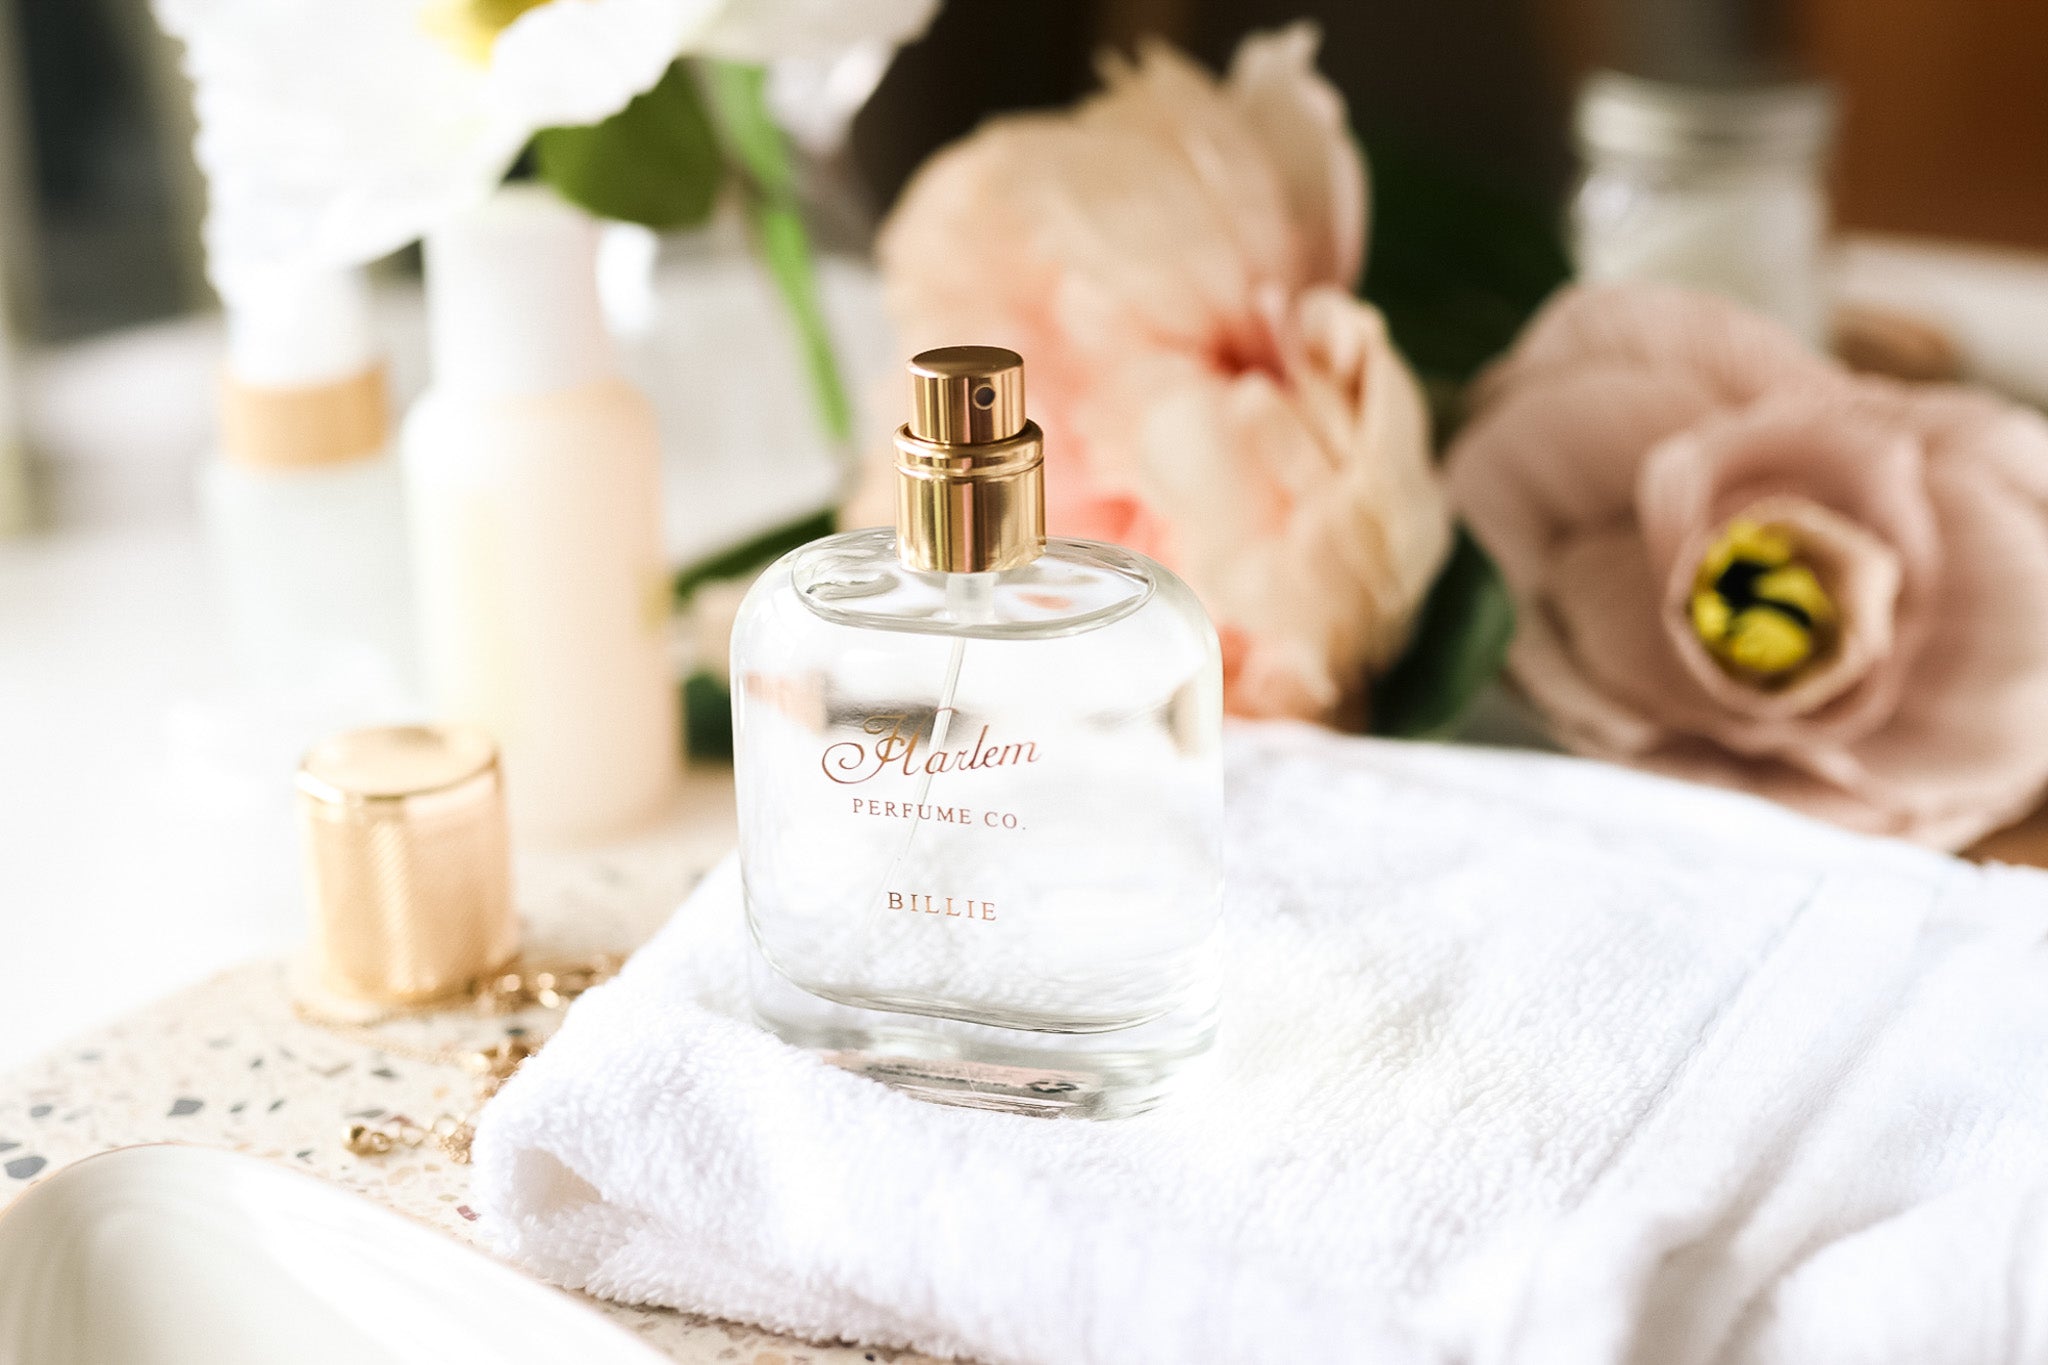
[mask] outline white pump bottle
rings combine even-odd
[[[545,841],[581,840],[627,831],[664,809],[679,767],[679,694],[667,647],[668,587],[660,540],[659,454],[655,419],[647,399],[624,379],[600,310],[595,276],[596,222],[538,187],[514,187],[439,228],[425,243],[432,385],[407,418],[403,442],[425,681],[437,718],[483,725],[501,744],[514,827]]]

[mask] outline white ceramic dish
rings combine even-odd
[[[582,1365],[586,1362],[649,1365],[667,1361],[594,1310],[451,1239],[338,1188],[258,1159],[200,1147],[150,1146],[122,1149],[79,1162],[27,1192],[0,1216],[0,1365],[485,1365]]]

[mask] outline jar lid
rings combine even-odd
[[[337,1015],[427,1004],[464,993],[505,965],[518,951],[518,927],[511,900],[509,843],[503,786],[495,746],[485,733],[470,727],[394,726],[349,731],[317,744],[303,761],[296,782],[312,922],[305,1002],[317,1012]]]
[[[1580,93],[1575,122],[1582,153],[1588,157],[1687,158],[1782,164],[1818,161],[1825,153],[1834,131],[1835,99],[1830,87],[1813,81],[1718,86],[1686,85],[1603,71],[1590,76]]]
[[[401,725],[372,727],[339,733],[315,745],[302,761],[297,784],[300,793],[318,805],[340,811],[357,811],[477,785],[476,800],[487,802],[494,798],[498,786],[496,746],[483,730],[467,726]]]

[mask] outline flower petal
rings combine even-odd
[[[1571,747],[1669,773],[1746,788],[1855,828],[1955,847],[2025,812],[2048,790],[2048,628],[2048,421],[1977,392],[1851,378],[1770,324],[1723,303],[1659,287],[1570,290],[1551,303],[1479,386],[1477,413],[1451,455],[1456,500],[1505,571],[1522,612],[1510,656],[1514,675]],[[1779,690],[1736,681],[1707,655],[1688,618],[1700,560],[1735,517],[1790,529],[1841,622],[1836,655]],[[1618,487],[1640,471],[1633,495]]]
[[[1226,90],[1280,172],[1296,230],[1309,249],[1303,268],[1306,279],[1353,288],[1362,270],[1366,240],[1368,191],[1363,160],[1350,133],[1342,96],[1315,71],[1314,60],[1321,36],[1314,24],[1300,22],[1273,33],[1249,36],[1232,58]]]
[[[431,29],[427,0],[156,0],[164,28],[184,41],[200,127],[194,147],[209,186],[207,237],[210,270],[224,292],[270,270],[328,269],[364,263],[415,240],[440,221],[485,199],[533,133],[543,126],[601,121],[655,82],[684,45],[696,39],[728,0],[557,0],[526,11],[498,36],[483,67]]]
[[[1579,534],[1559,544],[1549,565],[1541,599],[1572,663],[1600,692],[1665,732],[1698,733],[1717,720],[1715,704],[1681,663],[1662,627],[1659,598],[1663,586],[1650,576],[1641,537],[1631,527],[1619,526]]]
[[[1244,113],[1206,71],[1172,48],[1157,42],[1144,45],[1135,63],[1110,55],[1102,63],[1107,92],[1084,104],[1067,130],[1078,139],[1137,136],[1150,146],[1145,159],[1113,167],[1119,176],[1141,166],[1144,178],[1082,197],[1092,207],[1110,207],[1113,213],[1093,215],[1100,226],[1147,224],[1165,234],[1148,237],[1142,245],[1227,243],[1227,263],[1240,283],[1230,293],[1232,315],[1245,313],[1261,286],[1276,284],[1292,290],[1317,281],[1309,272],[1310,245],[1298,233],[1282,172]],[[1168,224],[1165,214],[1199,214],[1197,218]],[[1110,164],[1090,157],[1074,165],[1109,168]],[[1125,249],[1142,246],[1135,238],[1124,238]],[[1130,212],[1141,204],[1148,210],[1139,218]]]
[[[689,49],[739,61],[763,63],[789,58],[808,59],[830,57],[864,44],[883,43],[894,47],[914,40],[924,32],[940,5],[937,0],[716,0],[714,18]]]
[[[1919,651],[1941,564],[1940,536],[1926,492],[1923,448],[1897,410],[1896,394],[1845,387],[1797,392],[1713,417],[1655,447],[1644,461],[1636,509],[1652,571],[1662,583],[1665,627],[1688,670],[1725,709],[1733,723],[1711,730],[1747,753],[1764,752],[1821,740],[1843,743],[1886,723]],[[1806,525],[1816,549],[1829,559],[1846,626],[1839,651],[1831,664],[1788,688],[1769,691],[1728,677],[1697,642],[1685,620],[1684,605],[1704,546],[1721,527],[1738,516],[1765,520],[1779,514]]]
[[[1453,501],[1518,595],[1535,591],[1554,544],[1571,532],[1632,519],[1643,456],[1660,441],[1714,412],[1713,394],[1687,373],[1642,373],[1617,365],[1593,364],[1579,371],[1559,372],[1538,385],[1500,389],[1461,431],[1446,460]]]
[[[2037,803],[2048,786],[2048,732],[2040,723],[2048,708],[2048,521],[2042,506],[1998,480],[1972,477],[1972,470],[1936,467],[1929,480],[1949,551],[1930,635],[1892,722],[1855,748],[1866,778],[1854,785],[1858,797],[1905,812],[1912,824],[1909,835],[1957,847],[2016,818]]]
[[[1426,405],[1378,316],[1335,278],[1355,254],[1364,189],[1357,153],[1343,138],[1341,105],[1310,66],[1311,30],[1252,40],[1228,84],[1158,45],[1105,65],[1106,92],[1072,113],[1003,117],[932,159],[907,188],[878,243],[892,308],[908,346],[977,340],[1016,348],[1029,362],[1030,407],[1047,434],[1048,521],[1055,529],[1118,527],[1188,579],[1228,643],[1230,705],[1251,713],[1326,716],[1349,701],[1397,654],[1451,538],[1445,495],[1430,457]]]
[[[485,198],[531,131],[502,121],[483,97],[484,73],[425,30],[419,0],[158,0],[157,13],[166,30],[184,41],[198,120],[195,152],[208,181],[207,245],[212,274],[223,290],[233,291],[244,273],[343,267],[376,258],[416,238],[436,219]]]
[[[1885,538],[1896,550],[1910,579],[1929,579],[1939,570],[1939,536],[1924,487],[1922,446],[1895,411],[1872,407],[1851,389],[1825,393],[1799,393],[1715,415],[1645,452],[1637,495],[1638,520],[1658,577],[1692,566],[1680,563],[1683,543],[1696,529],[1724,524],[1743,507],[1769,496],[1792,496],[1823,506]]]
[[[726,0],[552,0],[525,12],[500,34],[492,50],[485,95],[500,119],[533,132],[543,127],[585,125],[602,121],[658,82],[678,54],[701,46]]]
[[[1573,752],[1628,764],[1653,751],[1670,737],[1665,729],[1601,691],[1584,677],[1552,624],[1524,606],[1508,652],[1509,675],[1537,706],[1555,739]]]
[[[1686,374],[1704,386],[1722,404],[1741,404],[1803,385],[1832,386],[1848,382],[1840,369],[1775,323],[1716,296],[1656,283],[1567,286],[1544,305],[1505,358],[1478,379],[1478,399],[1483,405],[1496,393],[1596,365]]]

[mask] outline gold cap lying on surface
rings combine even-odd
[[[511,900],[509,850],[503,787],[495,746],[483,732],[469,727],[396,726],[349,731],[318,744],[303,761],[296,782],[312,915],[311,988],[320,995],[313,1007],[410,1007],[464,994],[516,955],[519,931]]]
[[[896,433],[898,486],[897,538],[899,559],[914,570],[951,573],[993,572],[1019,567],[1034,560],[1044,548],[1043,439],[1039,428],[1025,417],[1023,361],[1015,352],[996,347],[961,346],[925,351],[909,361],[913,418]]]

